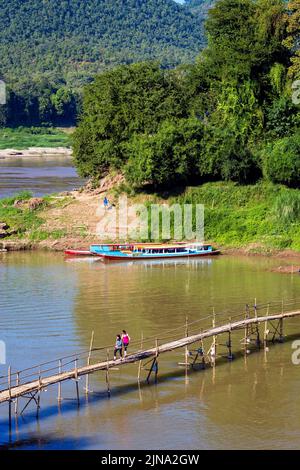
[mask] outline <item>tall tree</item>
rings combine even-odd
[[[288,27],[287,26],[288,35],[286,39],[284,40],[284,44],[291,49],[293,55],[291,59],[291,65],[289,68],[288,74],[290,78],[295,79],[300,78],[300,0],[294,0],[288,3],[286,19],[287,19]]]

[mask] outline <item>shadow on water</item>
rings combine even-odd
[[[7,436],[7,442],[2,441],[0,445],[0,450],[21,448],[30,446],[46,448],[57,448],[70,449],[81,448],[87,444],[91,443],[89,438],[52,438],[51,435],[42,436],[40,430],[36,437],[33,433],[30,438],[12,440],[13,432],[19,433],[22,427],[45,420],[58,414],[65,415],[77,409],[83,409],[89,405],[100,403],[133,392],[137,390],[151,387],[155,387],[161,383],[171,381],[186,376],[186,374],[191,375],[212,371],[212,367],[208,366],[204,369],[201,363],[197,363],[194,367],[186,369],[183,365],[181,370],[175,370],[161,374],[159,374],[157,384],[152,377],[148,385],[145,379],[138,384],[137,382],[121,385],[116,385],[113,389],[110,396],[106,391],[93,392],[87,396],[82,397],[78,403],[76,398],[64,398],[61,404],[52,405],[43,408],[41,400],[41,408],[38,418],[35,410],[27,414],[16,417],[12,421],[15,425],[10,433],[8,420],[0,420],[0,434]],[[224,352],[218,358],[216,367],[224,366],[229,362],[224,347]],[[284,343],[288,343],[299,338],[299,334],[293,334],[285,337]],[[260,349],[252,345],[248,348],[252,350],[250,354],[264,352],[263,345]],[[234,361],[245,357],[243,351],[238,351],[233,354]],[[281,345],[279,341],[275,340],[274,343],[268,343],[271,348]],[[174,400],[178,396],[175,391]]]
[[[92,444],[93,440],[92,438],[83,437],[79,438],[71,437],[67,436],[59,438],[50,434],[46,435],[42,435],[39,431],[38,435],[33,434],[27,438],[21,439],[16,439],[15,441],[6,443],[4,444],[0,444],[0,451],[11,450],[33,449],[38,450],[49,450],[53,449],[57,450],[62,449],[74,450],[85,447]]]

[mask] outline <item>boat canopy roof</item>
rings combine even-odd
[[[175,244],[156,244],[158,245],[152,244],[135,244],[133,245],[135,249],[172,249],[189,247],[194,246],[209,247],[212,245],[208,244],[204,244],[197,242],[193,242],[195,243]]]

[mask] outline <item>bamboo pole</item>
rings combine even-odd
[[[78,377],[78,360],[76,357],[75,362],[75,375],[76,391],[77,401],[78,407],[80,404],[79,390]]]
[[[211,349],[211,353],[212,363],[214,367],[215,365],[217,350],[217,336],[215,335],[213,335],[213,341]],[[212,326],[213,330],[216,326],[216,321],[215,308],[213,308],[213,313]]]
[[[110,382],[109,369],[109,351],[107,348],[107,359],[106,376],[107,391],[109,398],[111,394],[110,386]]]
[[[37,394],[38,394],[37,399],[37,411],[36,415],[38,419],[39,418],[40,404],[41,388],[41,370],[39,367],[39,386]]]
[[[244,330],[244,351],[245,357],[247,356],[248,352],[249,334],[249,326],[247,323]],[[249,306],[250,305],[246,304],[245,313],[245,320],[249,319],[250,317],[250,311]]]
[[[18,396],[15,401],[15,415],[19,414],[18,413],[18,409],[19,401]],[[20,374],[18,371],[16,378],[16,386],[17,388],[20,384]]]
[[[8,381],[9,399],[9,432],[11,435],[12,427],[12,412],[11,408],[12,404],[11,395],[11,367],[9,364],[8,371]]]
[[[58,383],[58,399],[57,397],[59,404],[62,401],[61,384],[60,380]],[[58,371],[60,375],[62,372],[62,361],[63,360],[59,359],[58,366]]]
[[[140,382],[141,370],[142,366],[142,362],[140,359],[138,369],[138,382]],[[143,348],[143,331],[141,334],[141,352]]]
[[[156,339],[156,352],[155,369],[155,383],[157,383],[158,375],[158,363],[157,359],[159,354],[158,339]]]
[[[91,339],[90,341],[89,354],[87,360],[87,366],[91,365],[90,364],[92,352],[94,339],[94,331],[92,331]],[[87,396],[89,392],[89,374],[87,374],[86,377],[86,383],[85,392]]]
[[[230,327],[230,328],[228,332],[228,360],[230,360],[230,362],[233,358],[232,351],[232,347],[231,330],[231,326]],[[229,317],[229,324],[231,325],[231,321],[231,317]]]
[[[282,317],[279,321],[279,342],[283,342],[283,322],[284,306],[284,300],[282,300]]]
[[[264,349],[267,350],[267,338],[269,333],[268,326],[268,320],[267,320],[269,313],[269,303],[267,307],[266,320],[264,324]]]
[[[185,348],[185,357],[186,367],[189,363],[188,364],[189,355],[189,350],[187,345]],[[185,331],[185,337],[187,338],[189,336],[188,323],[188,318],[186,315]]]
[[[254,307],[256,323],[255,325],[256,331],[256,345],[258,346],[259,350],[261,345],[260,340],[259,324],[258,321],[257,304],[257,300],[255,297],[255,302]]]

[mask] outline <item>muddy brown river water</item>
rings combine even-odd
[[[77,408],[74,382],[64,383],[62,387],[63,401],[61,407],[57,407],[57,387],[51,387],[42,394],[40,420],[36,420],[34,407],[29,406],[23,418],[14,421],[10,445],[7,422],[7,405],[0,405],[0,445],[24,449],[155,449],[300,448],[300,366],[292,363],[293,341],[300,337],[300,324],[298,319],[290,319],[284,324],[285,342],[270,347],[268,352],[253,352],[246,357],[237,355],[241,348],[238,336],[233,338],[233,347],[236,357],[232,362],[220,359],[216,368],[186,372],[177,365],[184,360],[183,350],[160,356],[159,380],[157,385],[137,387],[137,364],[124,367],[111,373],[111,398],[107,399],[104,373],[98,373],[90,377],[90,388],[95,392],[86,400],[83,391],[85,380],[80,380],[81,406]],[[277,262],[270,258],[222,257],[212,259],[156,261],[107,265],[95,260],[65,260],[62,254],[38,253],[0,253],[0,339],[6,343],[6,364],[0,365],[0,375],[6,375],[8,363],[17,371],[38,363],[88,349],[92,330],[95,330],[95,347],[114,343],[115,334],[126,328],[133,340],[139,340],[141,335],[162,337],[183,324],[187,315],[191,323],[212,313],[213,306],[219,312],[218,323],[227,320],[228,316],[243,311],[246,302],[253,305],[255,297],[258,303],[284,299],[286,304],[300,305],[300,275],[282,275],[270,271]]]

